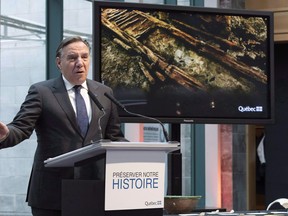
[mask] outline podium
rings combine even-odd
[[[71,216],[96,216],[163,216],[165,188],[165,179],[166,159],[167,153],[174,151],[179,150],[180,146],[178,142],[165,143],[157,142],[119,142],[101,141],[76,150],[48,159],[44,161],[46,167],[74,167],[74,179],[62,180],[62,216]],[[82,179],[78,171],[94,163],[100,164],[101,161],[103,165],[103,178],[93,179]]]

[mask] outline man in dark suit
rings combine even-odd
[[[126,141],[120,129],[120,124],[116,106],[112,104],[110,100],[104,96],[105,92],[112,94],[112,90],[108,87],[98,82],[87,79],[90,62],[90,47],[87,41],[77,36],[65,38],[60,44],[56,53],[56,64],[62,74],[57,78],[34,84],[30,87],[28,94],[19,111],[12,122],[6,125],[0,122],[0,148],[5,148],[14,146],[26,139],[30,137],[34,129],[36,133],[38,145],[35,153],[33,166],[29,183],[27,195],[28,206],[31,206],[33,215],[40,216],[52,216],[61,215],[61,183],[62,179],[72,179],[74,174],[73,168],[49,168],[45,167],[43,161],[47,159],[82,147],[102,138],[114,141]],[[81,94],[84,99],[88,116],[89,124],[87,131],[82,136],[77,120],[74,85],[81,85],[80,90]],[[87,93],[87,90],[91,91],[98,99],[103,106],[106,114],[101,120],[101,132],[98,126],[98,120],[102,113],[90,99]]]

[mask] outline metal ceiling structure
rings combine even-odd
[[[17,18],[3,15],[0,15],[0,24],[1,30],[0,39],[2,42],[6,40],[12,41],[11,40],[25,41],[30,40],[28,41],[36,40],[45,41],[46,39],[46,29],[45,25],[29,22],[31,21],[25,21],[22,19]],[[64,30],[64,35],[65,37],[71,35],[79,35],[83,37],[88,39],[91,43],[92,39],[92,35],[90,34],[86,34],[82,32],[68,30]],[[16,35],[14,29],[20,30]]]

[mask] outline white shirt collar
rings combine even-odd
[[[65,86],[67,91],[71,90],[75,85],[71,84],[62,74],[62,77],[64,81]],[[80,85],[83,87],[83,88],[88,89],[86,79],[85,82]]]

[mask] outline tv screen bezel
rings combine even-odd
[[[275,122],[274,109],[275,109],[274,88],[274,25],[273,27],[274,21],[273,12],[269,11],[234,9],[213,8],[201,7],[154,4],[138,3],[116,2],[111,2],[93,1],[93,33],[92,37],[93,43],[92,49],[93,55],[92,61],[93,65],[93,79],[102,83],[101,76],[101,16],[101,8],[113,8],[142,9],[147,10],[151,9],[158,10],[163,10],[179,12],[211,13],[212,14],[238,15],[264,16],[268,18],[267,25],[268,36],[267,40],[269,43],[268,48],[267,59],[270,59],[269,64],[269,74],[267,74],[268,79],[267,84],[267,90],[269,94],[267,96],[267,107],[270,109],[267,118],[242,118],[204,117],[193,117],[189,118],[178,116],[169,117],[153,116],[155,118],[164,123],[193,123],[216,124],[252,124],[256,125],[261,124],[271,124]],[[119,116],[122,123],[155,123],[154,121],[148,118],[144,118],[134,115],[130,115],[126,113],[122,116],[120,111]],[[140,113],[142,115],[146,115],[141,113]]]

